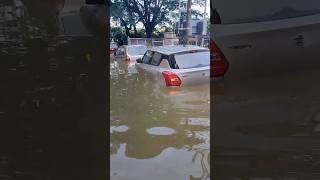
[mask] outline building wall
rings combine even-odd
[[[192,35],[207,35],[207,27],[208,25],[206,20],[198,20],[192,19],[194,20],[191,20]],[[176,33],[179,32],[180,22],[177,22],[176,29]],[[201,30],[201,32],[198,31]]]

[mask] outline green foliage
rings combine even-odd
[[[132,31],[131,30],[131,34],[130,37],[133,38],[145,38],[146,36],[146,34],[145,29],[141,28],[139,30],[138,28],[136,32]]]
[[[131,36],[132,27],[135,28],[135,25],[139,22],[143,23],[146,33],[146,37],[151,37],[152,33],[157,25],[162,25],[170,21],[170,12],[175,10],[177,6],[177,1],[173,0],[111,0],[110,5],[110,9],[111,17],[115,20],[120,21],[121,26],[125,28],[126,34]],[[139,32],[134,32],[134,36],[136,36]]]
[[[164,36],[164,32],[162,31],[160,31],[157,29],[153,32],[152,37],[155,38],[163,38]]]
[[[132,27],[135,27],[138,22],[138,18],[134,13],[130,7],[126,5],[126,1],[128,0],[114,0],[110,1],[110,15],[113,20],[118,21],[120,22],[121,26],[125,28],[125,32],[127,36],[130,36],[130,29],[131,31]]]
[[[147,38],[155,37],[159,37],[163,36],[163,32],[155,29],[156,26],[163,25],[169,25],[173,27],[179,16],[178,7],[179,1],[175,0],[110,0],[110,13],[113,20],[119,21],[123,28],[124,26],[126,35],[132,37],[143,37],[145,34]],[[136,31],[132,31],[132,29],[136,29],[136,25],[139,21],[144,25],[145,33]],[[205,0],[193,0],[193,4],[203,7],[205,6]],[[196,10],[192,10],[192,17],[203,17],[203,15],[200,11]]]
[[[146,31],[147,38],[150,38],[152,35],[152,33],[157,25],[161,25],[169,21],[169,18],[170,12],[175,10],[177,6],[177,1],[169,0],[127,0],[127,4],[133,11],[138,18],[140,22],[144,24]]]
[[[110,35],[114,40],[114,41],[118,43],[119,46],[126,44],[127,44],[127,36],[125,32],[122,27],[112,27],[111,30],[111,35]]]
[[[203,13],[198,10],[192,10],[191,12],[192,18],[199,19],[199,18],[203,18]]]
[[[166,26],[162,26],[162,27],[155,28],[155,29],[152,35],[154,38],[164,38],[164,33],[167,32],[171,32],[174,30],[171,28]]]

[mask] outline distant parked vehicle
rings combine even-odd
[[[143,45],[126,45],[119,47],[116,53],[115,52],[115,57],[118,58],[122,59],[126,61],[131,61],[136,62],[137,59],[142,58],[146,51],[147,51],[147,47]]]
[[[210,81],[210,53],[209,49],[197,46],[186,45],[188,46],[167,46],[155,47],[151,49],[146,52],[142,59],[137,59],[137,63],[136,66],[139,73],[144,74],[154,80],[162,86],[174,86],[178,87],[208,82]]]
[[[292,1],[276,0],[270,0],[263,3],[253,0],[246,0],[246,2],[229,0],[213,0],[211,4],[212,8],[212,43],[211,42],[212,60],[212,76],[217,77],[224,76],[225,80],[263,76],[277,75],[283,73],[302,71],[308,71],[313,68],[320,66],[319,56],[320,38],[319,34],[320,26],[320,1],[316,0],[300,1],[296,0]]]
[[[117,51],[118,47],[117,43],[113,42],[111,42],[110,45],[110,54],[113,54]]]

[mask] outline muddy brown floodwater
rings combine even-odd
[[[315,67],[298,72],[287,72],[269,77],[258,77],[247,80],[232,81],[227,79],[215,81],[211,82],[213,93],[211,97],[212,108],[212,120],[214,123],[214,135],[211,142],[215,145],[212,155],[214,156],[212,177],[221,180],[250,180],[257,179],[280,180],[311,180],[320,179],[320,144],[319,140],[320,134],[320,85],[317,80],[320,74],[320,69]]]
[[[101,179],[105,178],[107,170],[101,161],[107,162],[105,130],[108,125],[107,99],[108,91],[106,89],[107,67],[105,51],[105,39],[97,33],[93,33],[95,28],[101,29],[93,21],[93,17],[88,14],[88,6],[81,0],[45,0],[41,1],[25,0],[0,0],[0,7],[0,140],[0,180],[26,179],[39,180]],[[93,8],[97,6],[89,6]]]
[[[110,64],[110,130],[110,172],[112,180],[140,180],[144,179],[161,180],[167,179],[170,180],[205,180],[210,179],[210,85],[208,84],[196,87],[182,88],[177,89],[157,88],[154,84],[145,82],[134,69],[134,64],[126,64],[112,60]]]

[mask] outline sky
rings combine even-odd
[[[207,18],[211,17],[210,16],[210,0],[207,0],[207,9],[206,7],[207,14]],[[196,6],[197,5],[192,5],[192,8],[198,10],[203,13],[204,11],[204,7]],[[138,23],[137,26],[137,28],[142,28],[143,26],[143,24],[142,23]],[[115,26],[115,23],[110,20],[110,22],[111,26]],[[202,0],[204,1],[206,0]]]

